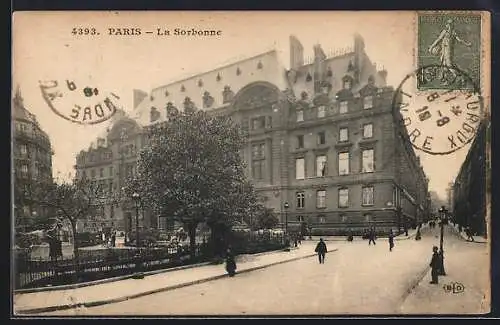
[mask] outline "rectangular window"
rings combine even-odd
[[[340,102],[339,112],[340,114],[344,114],[348,112],[348,103],[347,101],[344,101]]]
[[[110,166],[109,169],[109,176],[112,177],[113,177],[113,166]]]
[[[365,173],[374,172],[374,150],[372,149],[364,149],[366,150],[362,150],[362,172]]]
[[[344,208],[349,206],[349,190],[346,188],[341,188],[343,189],[339,189],[339,196],[338,205],[340,208]]]
[[[27,145],[24,144],[20,146],[20,152],[22,155],[26,155],[27,153]]]
[[[349,137],[348,128],[340,128],[339,133],[339,140],[340,142],[344,142],[348,141]]]
[[[96,177],[96,172],[93,168],[91,171],[91,177],[94,178]]]
[[[369,138],[373,137],[373,124],[369,123],[371,124],[365,124],[363,127],[363,137],[365,138]]]
[[[374,203],[374,187],[372,186],[367,186],[362,188],[362,205],[373,205]]]
[[[304,135],[298,135],[297,138],[297,148],[304,148]]]
[[[317,208],[325,208],[326,206],[326,190],[318,190],[317,193]]]
[[[346,215],[342,215],[341,214],[340,219],[342,223],[346,223],[347,221],[347,216]]]
[[[321,155],[316,157],[316,176],[318,177],[322,177],[326,176],[327,160],[327,159],[326,155]]]
[[[113,180],[110,180],[109,183],[109,193],[112,193],[113,191]]]
[[[304,158],[297,158],[296,161],[296,179],[297,179],[301,180],[305,178],[305,163]]]
[[[252,158],[255,159],[264,159],[265,157],[265,144],[263,143],[259,144],[254,144],[252,147]]]
[[[297,208],[304,208],[305,206],[305,193],[303,192],[298,192],[296,193],[297,203]]]
[[[304,111],[302,110],[298,110],[296,111],[297,117],[297,122],[301,122],[304,121]]]
[[[252,126],[253,130],[256,130],[265,128],[265,117],[263,116],[261,117],[260,117],[252,119]]]
[[[85,179],[87,177],[86,172],[84,169],[82,172],[82,178]]]
[[[373,96],[366,96],[365,98],[364,96],[363,107],[365,109],[369,109],[373,107]]]
[[[323,131],[321,132],[318,133],[317,141],[318,139],[318,144],[321,145],[325,144],[326,142],[325,132]]]
[[[104,168],[100,168],[100,169],[99,173],[100,177],[104,177]]]
[[[264,172],[265,164],[265,160],[253,160],[252,163],[252,175],[253,179],[260,180],[264,178]]]
[[[324,118],[326,115],[326,110],[325,106],[318,106],[317,109],[317,117],[320,118]]]
[[[348,175],[349,173],[349,152],[343,152],[338,154],[338,158],[339,162],[338,161],[339,171],[339,175]]]
[[[318,216],[318,221],[320,224],[324,224],[326,221],[325,217],[324,216],[320,216],[319,218]]]

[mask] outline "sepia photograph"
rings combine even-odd
[[[11,174],[11,318],[158,317],[256,317],[339,316],[484,315],[491,311],[491,231],[490,12],[484,11],[16,11],[12,17]]]

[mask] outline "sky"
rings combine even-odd
[[[54,177],[67,178],[73,171],[76,153],[87,148],[92,141],[108,127],[109,123],[93,125],[79,125],[63,119],[56,115],[43,100],[39,86],[39,80],[63,80],[69,78],[97,86],[120,96],[120,103],[126,111],[132,111],[133,89],[141,89],[147,92],[171,81],[218,67],[230,62],[275,48],[284,66],[289,67],[289,35],[294,35],[303,43],[305,56],[312,56],[313,44],[320,43],[325,52],[352,46],[354,33],[358,33],[365,39],[365,50],[372,61],[388,71],[387,83],[396,88],[403,78],[414,69],[415,17],[411,12],[230,12],[61,12],[15,13],[13,21],[13,84],[20,86],[25,105],[37,118],[41,126],[49,135],[54,149],[53,164]],[[429,189],[435,191],[442,197],[446,197],[446,189],[457,173],[468,150],[468,146],[452,154],[442,157],[417,152],[430,180]],[[145,35],[144,30],[156,31],[156,28],[166,29],[183,28],[201,28],[221,30],[221,35],[214,37],[162,36]],[[141,28],[143,32],[140,36],[107,35],[108,28]],[[72,29],[81,28],[95,28],[101,35],[73,36]]]

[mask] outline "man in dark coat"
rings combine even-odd
[[[439,271],[441,267],[441,262],[440,257],[438,251],[438,247],[434,246],[433,249],[433,253],[430,264],[432,281],[429,283],[434,284],[438,284],[438,279]]]
[[[320,240],[315,249],[315,251],[318,255],[319,263],[324,265],[325,255],[327,251],[327,247],[325,243],[321,237]]]
[[[371,228],[369,232],[369,245],[371,245],[372,241],[374,245],[376,245],[375,240],[375,229],[373,228]]]
[[[392,229],[391,228],[388,239],[389,243],[389,247],[391,253],[394,246],[394,237]]]

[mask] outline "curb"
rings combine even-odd
[[[105,300],[62,305],[43,307],[21,310],[17,310],[15,314],[34,314],[80,308],[84,307],[85,308],[93,307],[102,305],[116,303],[153,294],[163,292],[169,291],[193,285],[220,279],[229,276],[226,274],[219,275],[213,276],[206,278],[169,286],[148,291],[127,296]],[[237,274],[241,274],[269,267],[294,261],[311,257],[316,256],[316,253],[285,260],[259,266],[253,267],[239,271]],[[333,249],[327,253],[336,252],[339,249]]]
[[[414,290],[423,280],[430,270],[430,266],[426,266],[422,272],[418,274],[416,278],[411,281],[409,286],[406,290],[401,297],[401,304],[404,303],[404,302],[407,298]]]
[[[136,274],[131,274],[115,277],[93,281],[75,284],[36,288],[22,289],[14,290],[14,294],[19,294],[40,292],[53,291],[72,289],[108,283],[133,278]],[[142,272],[143,276],[152,275],[160,273],[164,273],[181,270],[193,268],[203,266],[210,264],[210,262],[205,262],[201,263],[181,266],[177,267],[158,270],[145,272]]]
[[[108,283],[132,278],[137,274],[134,273],[126,275],[93,281],[81,283],[47,287],[35,288],[13,290],[14,294],[19,294],[41,292],[62,290],[73,289],[90,286]],[[144,272],[140,272],[145,276],[152,275],[193,268],[209,265],[212,263],[210,262],[204,262],[200,263],[176,267]],[[254,254],[246,254],[244,255],[259,256],[284,251],[280,249],[276,250]]]

